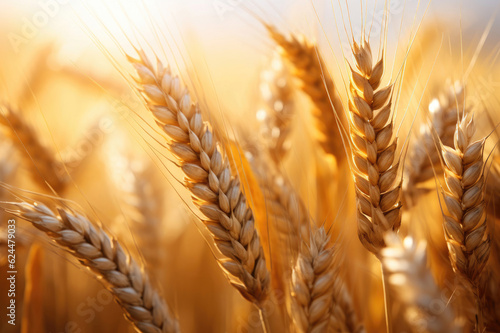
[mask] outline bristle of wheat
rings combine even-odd
[[[315,46],[305,41],[305,39],[300,40],[294,36],[288,38],[283,35],[275,28],[271,26],[266,26],[271,37],[282,50],[283,57],[288,59],[295,69],[294,74],[300,81],[302,89],[310,98],[315,106],[314,113],[318,135],[318,140],[325,152],[334,156],[338,163],[342,163],[346,160],[341,130],[339,128],[345,127],[347,123],[342,102],[334,86],[333,81],[324,65],[323,61]]]
[[[405,319],[415,332],[460,332],[459,326],[454,323],[455,315],[453,309],[442,301],[441,301],[442,293],[427,266],[426,243],[416,244],[413,239],[408,237],[403,241],[394,233],[388,233],[385,238],[387,247],[381,250],[381,259],[384,273],[393,297],[404,306]],[[443,302],[440,306],[435,303],[439,301]]]
[[[152,286],[147,275],[133,259],[129,257],[119,243],[81,214],[72,211],[66,208],[59,208],[55,211],[40,203],[33,203],[22,202],[13,204],[15,208],[10,211],[31,223],[46,234],[59,245],[78,259],[80,263],[87,267],[102,280],[105,285],[115,297],[118,303],[123,309],[127,318],[139,332],[179,332],[179,325],[160,295]]]
[[[239,177],[231,171],[224,149],[212,131],[208,123],[204,121],[199,106],[193,102],[187,89],[182,86],[179,78],[172,75],[169,68],[164,67],[159,61],[156,67],[151,64],[144,53],[140,51],[140,59],[129,58],[139,77],[137,80],[138,88],[145,100],[147,107],[153,114],[159,127],[169,139],[167,145],[179,161],[180,166],[186,176],[186,186],[194,196],[194,202],[205,217],[204,222],[211,233],[217,246],[224,258],[219,260],[220,265],[232,280],[232,284],[249,301],[260,304],[268,297],[270,281],[263,250],[255,227],[253,214],[241,189]]]
[[[384,246],[384,235],[388,230],[397,231],[401,223],[401,180],[398,174],[398,163],[395,159],[396,140],[393,136],[393,124],[391,110],[391,103],[392,85],[378,88],[381,82],[384,64],[382,59],[373,65],[371,50],[368,42],[364,41],[361,45],[354,44],[355,68],[351,68],[349,112],[350,116],[350,133],[351,137],[354,167],[354,175],[358,208],[358,234],[361,241],[368,250],[377,255]]]
[[[312,232],[309,242],[304,242],[295,267],[293,271],[292,290],[292,300],[291,315],[299,332],[361,332],[365,330],[358,322],[353,309],[350,297],[334,267],[334,248],[329,245],[329,238],[323,227]]]
[[[25,121],[18,112],[13,111],[10,107],[5,107],[0,117],[0,122],[4,127],[8,136],[10,137],[13,143],[24,157],[25,163],[29,170],[34,181],[41,186],[45,188],[47,183],[56,191],[63,189],[67,182],[63,166],[55,157],[54,153],[41,143],[40,139],[33,128],[28,124]]]

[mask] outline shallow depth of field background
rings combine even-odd
[[[342,17],[335,2],[335,15],[329,1],[313,1],[325,32],[321,30],[310,1],[252,1],[246,11],[243,1],[190,0],[186,1],[97,1],[1,0],[0,8],[0,101],[7,101],[20,109],[44,138],[45,143],[63,156],[89,155],[74,176],[75,184],[65,192],[65,197],[78,203],[86,211],[93,211],[108,229],[127,244],[131,253],[138,253],[124,217],[113,178],[113,163],[117,163],[116,154],[128,154],[140,159],[151,160],[143,124],[128,113],[128,108],[143,108],[127,83],[105,55],[106,50],[122,65],[124,59],[110,35],[127,51],[132,50],[125,37],[150,43],[156,48],[158,39],[151,31],[161,31],[163,44],[174,68],[213,105],[217,97],[222,103],[221,114],[214,115],[217,121],[227,120],[236,132],[246,133],[256,126],[255,113],[258,108],[258,74],[268,64],[273,45],[258,21],[249,11],[279,27],[284,32],[299,32],[319,42],[332,73],[343,63],[341,45],[347,45],[347,38],[341,24]],[[183,332],[206,332],[237,331],[255,321],[255,313],[229,285],[217,266],[208,245],[200,234],[200,226],[190,211],[189,195],[184,191],[178,196],[180,173],[167,173],[168,161],[155,158],[150,180],[163,190],[163,225],[161,230],[163,263],[154,275],[166,298],[180,316]],[[19,325],[23,317],[24,269],[34,240],[38,243],[39,277],[36,281],[42,301],[34,303],[31,332],[125,332],[132,329],[110,296],[86,271],[55,249],[29,225],[19,222],[18,227],[17,263],[18,269],[17,318]],[[441,43],[440,59],[456,71],[453,78],[460,78],[460,32],[462,28],[467,64],[488,22],[499,6],[496,0],[467,1],[433,0],[422,22],[427,2],[419,4],[417,0],[393,1],[389,27],[388,56],[400,64],[412,30],[421,22],[422,38],[429,38],[429,48],[421,60],[425,65],[417,86],[416,97],[402,96],[408,105],[417,106],[421,96],[426,104],[424,85],[428,77],[434,77],[430,70]],[[295,187],[299,189],[307,204],[314,208],[316,193],[309,193],[307,187],[309,174],[301,172],[301,152],[307,148],[298,145],[286,163]],[[21,332],[21,326],[11,327],[5,321],[5,264],[1,261],[0,332]],[[485,44],[482,55],[490,55],[497,50],[500,22],[497,18]],[[371,22],[371,12],[376,13],[373,29],[374,37],[380,27],[383,1],[379,1],[373,12],[374,0],[368,0],[367,22]],[[24,167],[19,167],[13,184],[37,192],[44,191],[29,181]],[[484,85],[498,87],[499,81],[478,65],[477,90]],[[359,1],[349,1],[350,18],[354,27],[360,27],[361,17]],[[46,22],[40,14],[45,3],[57,3]],[[306,128],[295,127],[295,141],[306,135]],[[377,313],[371,326],[375,328],[383,322],[383,313]],[[215,10],[218,2],[229,6],[222,12]],[[437,78],[446,78],[441,67],[435,74]],[[407,74],[410,80],[418,75],[410,68]],[[304,123],[310,120],[303,114],[297,118]],[[327,38],[335,42],[333,51],[329,48]],[[34,30],[26,27],[35,21],[39,23]],[[430,80],[429,89],[441,79]],[[5,225],[7,216],[2,214],[1,225]],[[85,134],[97,126],[91,137]],[[344,90],[342,78],[335,77]],[[356,303],[363,303],[362,297],[357,297]]]

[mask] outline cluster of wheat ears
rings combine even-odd
[[[415,121],[409,140],[400,138],[395,118],[401,81],[389,82],[382,44],[378,55],[374,54],[368,35],[350,43],[346,97],[333,80],[316,45],[302,37],[285,35],[272,25],[264,24],[270,38],[276,45],[277,54],[270,70],[264,73],[262,89],[267,108],[256,112],[262,126],[258,139],[236,140],[227,135],[221,122],[210,121],[217,111],[202,108],[201,97],[189,90],[161,56],[135,47],[135,54],[126,54],[132,78],[131,83],[150,115],[141,110],[129,110],[145,118],[152,116],[163,137],[158,153],[175,156],[166,168],[183,170],[182,183],[198,210],[197,216],[206,229],[205,236],[214,247],[214,258],[232,286],[259,311],[259,326],[249,325],[247,331],[282,332],[363,332],[377,329],[369,323],[374,301],[384,314],[386,331],[441,332],[500,332],[500,295],[497,252],[500,240],[495,233],[495,187],[500,177],[498,160],[485,148],[490,133],[476,131],[475,118],[482,116],[479,104],[473,111],[465,99],[466,83],[446,83],[432,100],[422,122]],[[26,194],[4,182],[3,190],[17,196],[17,201],[4,201],[1,206],[5,211],[29,222],[74,257],[104,284],[135,329],[141,332],[181,332],[183,319],[173,303],[165,301],[150,268],[159,265],[158,231],[161,214],[147,199],[163,193],[152,193],[144,173],[130,173],[128,183],[120,181],[129,219],[135,223],[134,234],[141,258],[134,258],[120,239],[114,238],[90,212],[85,213],[73,208],[61,195],[71,183],[72,169],[44,144],[36,131],[14,107],[4,103],[0,120],[4,128],[2,179],[6,182],[12,170],[8,165],[13,145],[22,155],[33,180],[53,194],[30,199],[36,194]],[[309,99],[315,131],[312,156],[316,156],[317,186],[322,199],[312,206],[301,195],[283,169],[283,162],[294,146],[289,143],[298,106],[294,98],[298,93]],[[424,215],[433,232],[412,233],[416,228],[405,225],[404,213],[419,214],[419,203],[428,194],[437,196],[442,204],[439,214]],[[344,234],[356,229],[364,259],[352,263],[349,252],[359,244],[343,241]],[[381,277],[377,281],[381,286],[364,286],[355,273],[359,265],[367,265],[363,269]],[[384,290],[373,300],[369,295],[371,288]],[[451,279],[454,285],[446,294],[444,282]],[[421,190],[424,183],[431,184],[431,191]],[[436,259],[432,267],[428,261],[428,253]],[[175,284],[161,287],[175,290]]]

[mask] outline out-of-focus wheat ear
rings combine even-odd
[[[294,68],[293,74],[300,80],[302,90],[309,96],[315,107],[313,112],[316,120],[316,125],[318,140],[325,152],[334,156],[337,160],[337,164],[341,164],[345,162],[346,158],[342,134],[339,128],[347,128],[347,123],[342,102],[334,86],[334,83],[327,70],[316,46],[308,42],[303,38],[300,39],[294,36],[288,38],[280,33],[274,26],[265,25],[271,37],[280,48],[284,58],[288,59]]]
[[[397,140],[394,136],[393,116],[391,111],[393,86],[380,87],[384,66],[383,58],[373,64],[371,49],[368,42],[364,40],[360,45],[354,42],[353,47],[355,66],[351,67],[349,111],[350,132],[352,147],[353,173],[356,191],[358,222],[358,236],[365,248],[377,255],[384,246],[384,234],[388,231],[398,231],[401,223],[401,177],[399,173],[399,163],[395,158]]]
[[[66,185],[68,181],[63,165],[55,157],[54,153],[42,144],[40,136],[35,131],[25,120],[19,113],[7,106],[1,108],[0,122],[13,143],[22,155],[34,181],[42,187],[46,189],[47,183],[57,192],[63,189]]]
[[[308,236],[310,225],[309,215],[306,206],[298,194],[288,180],[277,169],[269,160],[265,154],[260,153],[256,156],[251,156],[250,161],[257,177],[265,199],[267,214],[270,223],[274,224],[279,233],[283,245],[278,250],[283,252],[289,262],[294,262],[300,248],[301,239]]]
[[[455,130],[454,147],[441,146],[444,163],[444,169],[447,191],[443,191],[443,197],[448,211],[444,218],[444,231],[451,263],[456,274],[467,282],[467,285],[475,295],[478,307],[477,319],[476,323],[478,332],[482,331],[483,324],[480,303],[481,298],[479,284],[479,279],[488,260],[490,253],[490,239],[486,219],[486,206],[484,200],[484,163],[483,156],[485,139],[471,141],[475,132],[474,118],[467,115],[461,119]]]
[[[52,209],[45,205],[40,203],[17,202],[11,204],[13,208],[3,208],[8,211],[31,223],[35,227],[42,231],[62,248],[78,259],[80,263],[91,270],[114,296],[118,304],[122,307],[126,317],[134,326],[137,331],[149,333],[156,332],[179,332],[179,324],[162,298],[150,282],[149,277],[136,262],[121,246],[119,242],[111,237],[107,233],[84,216],[67,208]]]
[[[131,154],[121,154],[117,153],[110,156],[110,173],[115,184],[120,193],[121,207],[124,213],[124,217],[129,224],[138,248],[144,256],[148,271],[155,275],[162,266],[162,258],[165,256],[161,253],[162,245],[162,239],[161,235],[163,227],[162,223],[163,209],[163,192],[157,185],[153,176],[155,171],[153,166],[150,161],[132,157]]]
[[[411,199],[406,202],[416,202],[421,191],[417,186],[433,178],[435,170],[440,169],[441,165],[441,153],[436,146],[436,137],[446,146],[453,146],[453,138],[458,118],[462,116],[463,112],[463,97],[464,91],[463,87],[459,82],[455,82],[455,84],[447,83],[446,88],[438,97],[433,99],[428,107],[428,116],[429,124],[421,124],[413,139],[409,149],[405,171],[404,194]]]
[[[257,112],[256,116],[261,124],[261,136],[271,159],[278,169],[278,171],[290,148],[289,135],[291,131],[291,122],[295,113],[295,106],[293,96],[293,90],[289,70],[279,54],[275,54],[272,60],[270,68],[261,73],[260,93],[262,98],[265,103]]]
[[[455,316],[453,309],[442,300],[442,292],[436,283],[427,265],[426,242],[417,244],[411,237],[406,237],[403,242],[395,233],[388,233],[385,237],[386,246],[381,252],[381,258],[384,274],[393,298],[399,302],[404,308],[405,319],[415,332],[461,332],[461,328],[454,322]],[[440,301],[442,304],[435,303]]]
[[[310,240],[303,240],[300,254],[293,271],[291,315],[297,328],[300,332],[363,332],[364,328],[357,320],[350,297],[334,265],[335,259],[335,249],[329,243],[329,237],[323,227],[311,232]]]
[[[169,68],[157,60],[157,64],[153,65],[142,51],[139,51],[140,59],[129,58],[137,73],[137,88],[144,98],[147,109],[152,112],[158,126],[168,139],[166,145],[178,159],[178,164],[186,176],[185,185],[193,196],[193,201],[205,217],[203,222],[213,237],[214,241],[222,256],[219,260],[219,264],[227,274],[233,286],[248,300],[256,304],[262,309],[262,302],[268,298],[270,287],[270,277],[260,239],[255,227],[253,214],[243,193],[239,176],[231,170],[224,147],[213,133],[210,125],[204,120],[200,109],[178,77],[173,76]]]

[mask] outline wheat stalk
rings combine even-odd
[[[461,328],[454,323],[455,315],[453,309],[444,303],[439,306],[437,302],[442,302],[442,293],[427,266],[426,242],[417,244],[409,236],[402,241],[395,233],[386,234],[385,241],[388,246],[381,251],[383,270],[393,296],[404,306],[405,319],[412,327],[415,332],[459,332]]]
[[[329,238],[323,227],[312,232],[308,243],[304,242],[295,267],[293,271],[291,316],[300,332],[361,332],[365,330],[357,320],[352,306],[352,302],[334,266],[334,248],[329,245]]]
[[[293,36],[288,38],[283,35],[275,28],[269,25],[265,25],[271,37],[281,49],[284,58],[288,59],[295,69],[294,74],[300,81],[302,89],[310,98],[315,106],[314,112],[319,143],[325,152],[333,155],[336,159],[338,164],[342,163],[346,160],[344,150],[344,146],[341,133],[339,129],[347,124],[344,113],[342,102],[336,90],[332,79],[323,63],[323,61],[317,50],[316,46],[308,43],[304,39],[300,40]]]
[[[265,102],[265,106],[257,111],[257,118],[261,124],[261,133],[266,149],[274,164],[279,168],[289,150],[289,135],[291,131],[291,121],[294,115],[295,108],[291,86],[290,74],[288,68],[283,62],[280,56],[276,54],[273,59],[269,69],[261,73],[260,93]]]
[[[398,162],[395,162],[395,153],[398,141],[393,137],[393,123],[391,111],[391,103],[392,85],[379,88],[384,68],[383,58],[373,65],[371,49],[368,42],[364,41],[360,46],[354,42],[353,49],[356,67],[351,69],[349,111],[350,109],[350,129],[354,166],[353,171],[355,183],[358,211],[358,235],[363,245],[374,254],[378,254],[381,248],[385,247],[383,235],[389,230],[397,231],[401,223],[401,179],[398,179]]]
[[[35,130],[28,125],[18,112],[14,112],[10,107],[3,107],[0,122],[6,129],[8,135],[11,139],[13,143],[22,154],[26,163],[30,170],[33,180],[41,186],[44,187],[48,184],[56,191],[63,189],[68,181],[65,175],[63,166],[55,157],[54,153],[42,144]]]
[[[204,121],[198,105],[193,102],[187,90],[181,86],[180,78],[172,76],[169,68],[165,68],[159,61],[155,69],[143,52],[139,52],[140,59],[128,58],[137,71],[139,89],[146,101],[147,107],[153,114],[159,127],[169,139],[167,145],[174,155],[178,157],[180,166],[186,176],[185,185],[194,196],[193,200],[205,217],[204,223],[212,235],[216,245],[225,258],[219,260],[220,265],[231,278],[231,283],[245,298],[261,307],[263,301],[269,296],[269,274],[260,240],[254,225],[253,214],[241,189],[239,177],[231,171],[225,152],[221,144],[213,134],[209,124]]]
[[[405,170],[405,192],[408,192],[413,201],[416,199],[417,193],[416,189],[418,185],[434,177],[434,173],[441,165],[441,155],[435,144],[436,141],[435,136],[446,146],[453,146],[453,138],[458,117],[462,116],[463,93],[463,87],[457,82],[453,85],[447,84],[446,89],[439,97],[432,100],[428,108],[431,127],[425,124],[422,124],[409,151],[407,167]]]
[[[45,233],[60,246],[78,259],[81,264],[89,268],[104,284],[113,294],[118,303],[124,309],[127,318],[139,332],[179,332],[179,325],[161,297],[152,286],[147,275],[133,259],[129,257],[118,242],[110,237],[105,231],[95,225],[86,217],[67,208],[58,208],[54,211],[42,203],[12,202],[14,208],[6,210],[26,220]]]

